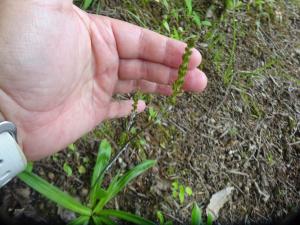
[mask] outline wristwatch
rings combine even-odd
[[[0,122],[0,188],[2,187],[18,174],[23,171],[26,167],[27,163],[25,156],[17,142],[17,130],[15,124],[11,122],[7,121]]]

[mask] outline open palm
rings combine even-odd
[[[145,92],[164,94],[171,94],[170,85],[176,78],[185,44],[130,24],[110,18],[88,14],[73,6],[71,1],[48,0],[34,1],[13,1],[5,0],[0,2],[0,110],[6,120],[12,121],[17,125],[19,134],[18,138],[26,156],[30,160],[38,160],[63,148],[94,128],[97,124],[106,119],[126,116],[130,114],[132,109],[132,101],[114,101],[112,95],[119,93],[128,93],[139,89]],[[186,90],[195,91],[202,91],[206,85],[206,76],[196,68],[200,64],[201,58],[200,53],[194,49],[189,68],[189,72],[184,86]],[[139,102],[138,110],[143,111],[145,107],[144,102]]]

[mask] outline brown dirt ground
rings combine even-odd
[[[275,221],[298,209],[300,205],[300,48],[300,9],[288,0],[277,6],[274,11],[277,16],[281,14],[283,18],[281,22],[274,17],[269,20],[253,12],[243,12],[227,13],[226,18],[220,21],[216,11],[216,23],[213,28],[201,30],[201,38],[197,46],[203,54],[203,69],[209,77],[209,84],[206,92],[200,95],[184,94],[179,100],[175,109],[162,119],[162,124],[153,126],[141,133],[139,138],[147,140],[145,146],[138,146],[137,142],[130,146],[107,176],[107,183],[117,169],[126,170],[146,158],[159,160],[157,166],[127,187],[109,206],[139,214],[154,219],[156,210],[162,210],[168,218],[175,218],[178,224],[185,224],[189,219],[193,200],[205,208],[212,194],[230,185],[235,188],[232,198],[221,211],[218,224],[250,223]],[[77,152],[65,151],[35,164],[35,170],[38,174],[84,201],[86,197],[92,167],[100,140],[106,137],[112,144],[116,152],[119,148],[120,136],[129,119],[121,119],[104,123],[76,143]],[[0,215],[6,215],[8,220],[28,217],[40,222],[62,223],[63,213],[55,206],[16,179],[0,191]],[[126,11],[130,10],[144,19],[147,27],[160,31],[160,24],[156,21],[161,19],[163,11],[156,2],[144,9],[141,4],[136,3],[136,7],[127,1],[101,1],[101,14],[123,19],[135,23],[140,23]],[[175,179],[194,190],[193,197],[188,197],[182,206],[171,197],[171,184]],[[237,27],[236,48],[233,64],[229,63],[234,34],[233,19],[238,20]],[[147,113],[141,113],[136,120],[135,125],[140,130],[147,122]],[[73,176],[67,177],[61,168],[66,160],[74,170]],[[233,72],[228,86],[224,85],[223,76],[231,64]],[[149,104],[157,108],[164,101],[164,97],[152,97]],[[201,12],[206,12],[210,3],[199,1],[195,7]],[[85,165],[88,173],[80,175],[76,168],[80,165]],[[255,22],[261,20],[261,26],[257,29]],[[83,162],[84,157],[89,159],[88,163]],[[217,34],[212,38],[212,30]]]

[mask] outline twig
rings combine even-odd
[[[243,172],[238,171],[234,170],[227,170],[227,172],[232,174],[244,176],[249,177],[249,175]]]
[[[290,143],[287,145],[291,146],[300,144],[300,141],[295,141],[297,142]]]
[[[220,172],[223,174],[228,178],[232,185],[236,187],[236,189],[240,192],[245,196],[245,194],[238,185],[234,183],[228,174],[224,172]]]
[[[263,196],[263,200],[266,202],[269,200],[270,196],[269,194],[261,190],[256,181],[254,181],[255,188],[256,188],[259,194],[259,195]]]
[[[204,183],[203,179],[196,169],[192,166],[191,162],[188,163],[188,164],[190,168],[195,174],[199,179],[200,180],[202,184],[205,189],[207,195],[209,195],[209,192],[205,184]]]
[[[175,126],[185,134],[186,134],[187,131],[186,130],[175,122],[171,119],[169,119],[169,122],[173,124]],[[186,129],[190,131],[188,128],[185,128],[185,129]]]

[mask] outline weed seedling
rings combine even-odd
[[[178,182],[179,181],[174,181],[172,184],[172,195],[174,199],[179,199],[180,204],[183,204],[186,196],[192,196],[193,194],[193,192],[191,188],[187,186],[188,187],[186,187]]]
[[[213,223],[213,218],[211,214],[208,214],[207,216],[207,220],[205,223],[203,220],[202,209],[200,208],[199,207],[196,203],[194,203],[191,216],[191,225],[212,225]]]
[[[68,177],[72,176],[73,172],[72,168],[71,168],[67,162],[65,162],[63,166],[63,169],[65,173],[66,173]]]
[[[97,225],[108,224],[106,225],[116,224],[115,219],[123,220],[133,224],[148,225],[155,225],[155,223],[133,214],[118,210],[106,209],[105,207],[120,191],[124,189],[127,184],[153,166],[156,162],[152,160],[145,161],[127,172],[123,175],[119,174],[112,179],[108,187],[105,189],[102,185],[105,174],[111,155],[111,148],[110,144],[107,140],[103,140],[100,145],[96,162],[93,172],[91,182],[91,186],[88,203],[84,205],[76,199],[46,181],[32,172],[32,168],[28,168],[22,173],[17,176],[29,186],[52,201],[64,208],[74,212],[79,216],[76,219],[70,222],[69,225],[77,225],[90,224]],[[68,175],[70,172],[70,168],[65,162],[64,169]]]
[[[157,211],[156,214],[157,218],[159,222],[159,225],[173,225],[173,222],[169,220],[166,221],[164,216],[162,212],[161,211]]]

